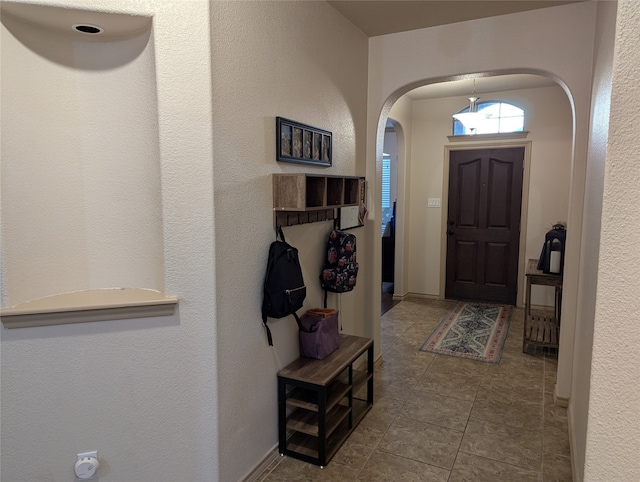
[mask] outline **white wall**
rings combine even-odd
[[[409,266],[409,292],[437,297],[444,290],[441,286],[441,250],[443,210],[447,204],[444,199],[447,195],[445,187],[448,160],[445,149],[486,148],[486,141],[472,141],[461,143],[450,143],[446,137],[451,134],[451,115],[464,106],[465,99],[460,97],[453,98],[427,99],[413,102],[412,165],[410,183],[411,216],[409,220],[411,231],[408,257],[412,260]],[[547,231],[558,221],[567,222],[568,213],[572,136],[571,108],[566,94],[559,86],[492,93],[483,95],[482,101],[499,100],[515,104],[525,110],[525,128],[529,133],[526,139],[503,141],[505,145],[520,145],[524,142],[532,142],[529,174],[528,211],[524,213],[523,225],[526,229],[524,259],[538,258]],[[533,291],[533,304],[553,305],[553,289]],[[442,208],[428,208],[428,198],[442,198]],[[519,302],[523,304],[524,288],[519,293]],[[520,285],[524,283],[524,273],[519,274]],[[488,145],[497,145],[495,140]]]
[[[367,56],[367,38],[325,2],[212,2],[213,81],[214,105],[216,251],[219,346],[220,460],[220,479],[226,481],[238,480],[277,443],[277,410],[276,373],[299,355],[296,323],[292,317],[269,321],[275,346],[268,346],[260,315],[261,290],[269,245],[276,238],[273,227],[271,174],[278,172],[304,172],[328,174],[364,175]],[[275,162],[275,116],[280,116],[333,131],[333,165],[330,169]],[[332,227],[331,221],[284,228],[286,240],[299,249],[304,278],[308,288],[304,309],[323,305],[319,277],[327,236]],[[366,261],[369,244],[364,228],[356,228],[358,261],[361,269],[355,291],[341,295],[329,294],[329,305],[339,307],[345,333],[373,336],[373,328],[364,307],[374,302],[365,298],[365,289],[370,268]]]
[[[68,291],[116,287],[131,287],[164,290],[164,275],[160,168],[158,148],[158,118],[153,40],[149,22],[146,30],[130,38],[111,37],[109,41],[97,42],[80,34],[46,28],[3,13],[2,50],[4,65],[11,67],[2,69],[3,174],[1,195],[2,211],[3,306],[8,306]]]
[[[572,378],[573,380],[568,413],[572,443],[571,447],[574,476],[574,480],[583,480],[586,443],[595,310],[598,281],[598,269],[605,163],[609,124],[611,88],[612,80],[611,76],[616,14],[616,2],[601,2],[598,7],[591,120],[587,173],[580,267],[580,286],[577,317],[580,321],[576,326],[575,349]]]
[[[619,0],[618,5],[615,44],[612,61],[612,81],[610,111],[602,203],[602,215],[593,341],[584,480],[589,481],[613,480],[634,481],[640,479],[640,420],[637,415],[640,411],[640,331],[637,324],[640,302],[638,295],[640,288],[640,220],[638,214],[638,187],[640,183],[640,167],[637,154],[640,144],[633,120],[640,114],[636,100],[639,79],[640,52],[637,47],[640,42],[640,4],[634,0]],[[605,52],[603,59],[602,73],[597,72],[596,82],[602,82],[605,97],[607,92],[608,75],[606,69],[609,57]],[[594,136],[594,149],[600,148],[601,136]],[[594,118],[594,131],[599,121]],[[597,186],[598,173],[594,177]],[[599,159],[600,149],[595,153]],[[603,106],[606,114],[606,99]]]
[[[396,215],[396,239],[395,246],[396,250],[394,281],[394,296],[400,298],[408,293],[408,253],[410,225],[407,221],[410,217],[409,188],[409,180],[411,176],[412,115],[413,103],[408,97],[401,97],[394,103],[389,115],[395,126],[398,150],[397,198]]]
[[[102,463],[100,479],[119,481],[174,480],[216,480],[218,468],[217,374],[213,218],[212,148],[208,3],[200,0],[139,2],[64,0],[44,4],[153,17],[153,32],[147,50],[123,63],[112,63],[122,52],[113,46],[88,46],[58,37],[49,47],[64,47],[68,64],[64,69],[15,41],[3,25],[2,48],[2,183],[27,190],[22,194],[37,203],[39,191],[47,186],[41,177],[28,190],[15,180],[26,175],[44,173],[56,187],[68,180],[69,211],[48,213],[56,241],[62,232],[56,226],[72,221],[72,235],[65,239],[73,248],[99,231],[80,232],[85,214],[99,208],[119,230],[120,210],[118,204],[126,200],[134,211],[143,202],[111,185],[96,199],[87,200],[82,189],[95,190],[105,170],[113,168],[130,190],[136,184],[127,177],[145,177],[157,192],[142,222],[143,226],[151,215],[150,259],[135,246],[118,241],[117,255],[126,262],[115,270],[102,257],[89,274],[73,267],[47,272],[64,290],[85,282],[83,274],[97,282],[112,281],[111,271],[119,271],[118,280],[142,284],[160,278],[167,293],[180,297],[178,312],[172,317],[126,320],[7,330],[1,329],[1,367],[2,479],[9,481],[71,481],[77,453],[97,449]],[[14,299],[15,275],[16,266],[34,259],[34,274],[43,260],[53,260],[59,247],[47,239],[29,239],[33,227],[25,228],[20,241],[34,245],[28,259],[15,260],[23,246],[3,253],[3,283],[11,281],[10,300]],[[22,63],[34,69],[21,85],[3,82],[21,73]],[[154,274],[141,281],[140,259],[153,263]],[[2,214],[11,217],[17,199],[3,199]],[[86,67],[92,48],[103,52],[92,69]],[[49,109],[58,110],[59,125],[40,124],[39,116],[53,123]],[[104,117],[95,119],[81,109],[85,101]],[[81,247],[77,252],[79,259],[92,252]],[[161,216],[153,205],[161,198]],[[13,155],[20,155],[21,165],[14,164]],[[6,87],[17,97],[6,98]],[[44,139],[32,131],[42,128]],[[24,112],[34,117],[25,124]],[[3,240],[15,234],[2,231]],[[60,9],[62,17],[73,12]],[[89,98],[92,91],[100,98]]]
[[[384,122],[393,103],[399,96],[420,85],[452,79],[461,74],[484,73],[545,73],[565,85],[569,95],[574,117],[574,139],[568,220],[567,255],[565,262],[563,300],[563,323],[560,344],[560,354],[557,389],[559,396],[568,399],[570,394],[578,282],[578,266],[582,225],[582,212],[590,100],[590,86],[596,3],[582,2],[577,4],[568,5],[377,37],[370,38],[369,65],[368,131],[371,138],[377,135],[381,118]],[[379,184],[380,174],[373,161],[381,156],[381,147],[371,142],[367,154],[371,160],[367,167],[367,175]]]

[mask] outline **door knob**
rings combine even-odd
[[[453,231],[452,229],[448,231],[449,236],[450,235],[453,235],[454,233],[454,229]]]
[[[449,220],[448,223],[450,225],[454,225],[454,220]]]

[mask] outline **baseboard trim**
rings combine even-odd
[[[379,354],[377,358],[374,361],[374,370],[380,367],[383,361],[383,359],[382,354]]]
[[[412,298],[410,297],[419,298],[433,300],[441,300],[442,298],[438,295],[419,293],[410,292],[406,294],[405,294],[403,298],[403,299]]]
[[[569,407],[569,398],[561,397],[557,395],[557,387],[554,387],[554,391],[553,395],[554,399],[554,403],[559,406],[565,408]]]
[[[242,478],[239,480],[242,482],[253,482],[257,481],[259,476],[273,463],[281,457],[278,451],[278,444],[276,443],[272,449],[265,455],[261,461]]]
[[[574,430],[572,408],[570,405],[567,409],[568,425],[569,436],[570,450],[570,458],[572,473],[572,480],[575,482],[582,481],[582,474],[577,466],[576,457],[576,445],[574,435],[575,431]]]

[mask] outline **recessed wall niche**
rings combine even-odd
[[[1,102],[2,141],[1,180],[1,292],[3,309],[46,297],[71,292],[94,292],[106,288],[139,288],[156,292],[164,299],[164,260],[156,82],[151,17],[146,17],[2,2],[1,53],[3,60]]]

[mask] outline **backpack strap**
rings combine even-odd
[[[274,346],[273,345],[272,335],[270,329],[267,324],[267,317],[265,312],[263,308],[262,315],[262,317],[263,323],[267,333],[268,343],[270,346]]]
[[[304,331],[301,321],[299,317],[295,311],[293,314],[297,323],[298,327],[300,331]]]
[[[267,324],[267,317],[263,310],[262,316],[263,322],[263,323],[267,333],[268,342],[270,346],[274,346],[273,345],[272,335],[270,329]],[[299,330],[304,331],[303,328],[301,321],[299,317],[295,311],[292,316],[294,316],[299,329]]]
[[[278,226],[276,230],[276,241],[279,235],[281,241],[286,242],[284,234],[281,226]]]

